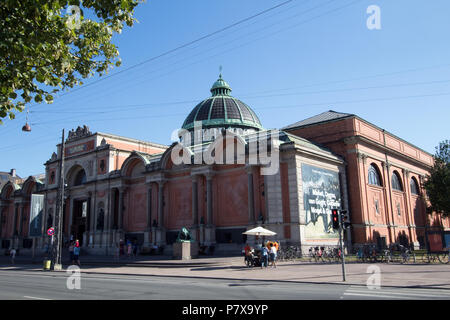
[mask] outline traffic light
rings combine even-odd
[[[332,223],[333,229],[339,229],[339,213],[337,209],[332,209]]]
[[[350,222],[350,218],[348,213],[347,210],[341,210],[340,212],[342,221],[342,225],[344,229],[345,229],[349,228],[351,224]]]

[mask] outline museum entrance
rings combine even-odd
[[[80,246],[84,245],[83,244],[83,235],[86,230],[88,230],[88,210],[89,212],[88,200],[75,200],[73,210],[73,217],[71,231],[71,235],[73,236],[73,240],[79,240]]]

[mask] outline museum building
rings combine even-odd
[[[427,203],[423,183],[426,176],[433,165],[433,156],[408,142],[353,114],[341,113],[331,110],[282,128],[287,132],[302,137],[326,147],[343,158],[346,163],[352,240],[354,244],[369,242],[376,243],[380,248],[396,242],[405,245],[413,244],[415,248],[423,248],[427,246],[434,251],[442,250],[443,231],[450,231],[449,218],[444,218],[434,213],[427,214]]]
[[[3,251],[13,247],[23,250],[45,250],[50,242],[46,232],[55,222],[61,158],[64,153],[64,173],[65,184],[62,231],[64,240],[79,239],[84,251],[89,254],[113,254],[115,246],[122,240],[135,240],[143,251],[156,245],[169,254],[181,228],[188,227],[195,241],[204,246],[214,246],[217,253],[239,253],[245,242],[254,243],[261,240],[241,234],[250,228],[262,226],[277,233],[274,239],[285,245],[300,245],[305,252],[310,246],[338,244],[338,236],[331,226],[330,212],[334,208],[346,209],[350,213],[352,226],[346,233],[347,244],[372,242],[388,244],[399,241],[423,245],[425,232],[430,225],[448,229],[448,222],[426,214],[422,182],[433,161],[431,155],[354,115],[330,111],[278,130],[265,130],[254,110],[231,94],[231,88],[220,76],[210,89],[211,96],[197,104],[187,116],[179,133],[179,140],[169,146],[99,132],[93,133],[86,126],[70,131],[65,143],[63,152],[61,143],[46,164],[45,178],[30,177],[19,185],[9,181],[0,191],[0,238]]]

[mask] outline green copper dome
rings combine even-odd
[[[228,128],[233,127],[245,129],[254,129],[258,131],[263,129],[259,119],[252,109],[247,105],[238,99],[234,98],[230,94],[232,90],[226,81],[223,80],[221,74],[218,79],[213,85],[211,89],[212,96],[197,104],[187,117],[183,124],[182,128],[188,130],[194,128],[194,121],[202,121],[202,128],[210,128],[219,127]]]

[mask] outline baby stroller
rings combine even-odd
[[[251,267],[260,267],[262,262],[259,254],[255,254],[254,250],[252,250],[247,256],[246,254],[245,260],[246,266],[250,268]]]

